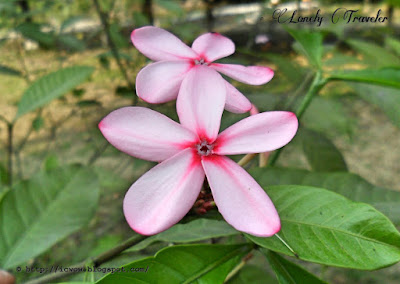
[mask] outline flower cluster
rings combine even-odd
[[[160,163],[142,176],[131,186],[124,199],[124,214],[130,226],[140,234],[151,235],[164,231],[181,220],[193,206],[201,190],[206,176],[210,186],[214,200],[220,212],[226,221],[239,231],[262,237],[270,236],[280,231],[280,219],[273,204],[265,192],[249,174],[226,155],[268,152],[286,145],[295,135],[298,125],[297,118],[293,113],[277,111],[256,114],[242,120],[219,133],[221,118],[224,108],[233,112],[248,112],[252,107],[251,103],[236,89],[221,77],[218,71],[239,81],[251,84],[262,84],[267,82],[273,77],[273,71],[266,67],[246,67],[238,65],[213,63],[218,59],[234,53],[234,45],[231,40],[216,33],[208,33],[198,37],[190,48],[169,32],[155,27],[145,27],[132,31],[132,43],[145,55],[156,62],[147,66],[140,71],[136,79],[137,95],[147,102],[160,103],[177,98],[176,106],[180,124],[161,114],[147,108],[139,107],[126,107],[113,111],[100,122],[99,127],[106,139],[119,150],[135,157]]]

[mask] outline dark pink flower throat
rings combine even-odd
[[[198,58],[200,59],[195,59],[194,62],[195,65],[203,65],[207,66],[209,63],[203,58]]]
[[[213,151],[214,146],[213,144],[209,144],[207,141],[203,141],[200,143],[195,145],[197,150],[198,155],[203,156],[208,156],[212,154],[212,149]]]

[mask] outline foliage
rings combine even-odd
[[[231,283],[325,283],[330,281],[329,276],[312,274],[321,266],[328,270],[330,266],[358,270],[377,270],[400,262],[400,192],[372,184],[359,175],[352,173],[354,166],[348,158],[340,141],[357,138],[352,135],[358,119],[350,112],[346,99],[361,100],[380,109],[396,127],[400,128],[400,41],[384,29],[379,41],[353,38],[345,32],[346,26],[333,26],[318,30],[307,29],[301,24],[285,28],[294,41],[292,48],[297,54],[274,54],[268,50],[269,43],[257,50],[245,48],[241,38],[234,39],[238,53],[225,61],[231,63],[245,61],[255,65],[274,64],[275,78],[268,86],[246,87],[238,83],[232,83],[261,110],[290,110],[298,116],[300,127],[292,151],[293,159],[282,162],[285,167],[274,166],[284,149],[269,154],[268,167],[262,167],[265,154],[261,156],[259,166],[251,162],[245,167],[272,200],[280,216],[282,226],[279,234],[266,238],[240,233],[224,221],[211,199],[207,214],[201,215],[195,206],[180,223],[157,235],[145,237],[134,235],[123,219],[121,205],[123,196],[131,183],[154,164],[130,158],[111,148],[100,135],[96,125],[105,114],[118,106],[136,105],[145,106],[144,102],[136,102],[136,90],[132,81],[146,60],[133,49],[128,38],[132,28],[150,24],[151,19],[143,7],[144,1],[98,1],[107,25],[84,31],[75,28],[100,16],[91,1],[71,1],[66,6],[51,0],[29,2],[29,9],[22,8],[23,1],[0,1],[0,25],[9,35],[0,40],[0,48],[14,50],[19,61],[8,60],[0,63],[0,74],[10,91],[10,108],[0,115],[0,133],[4,139],[0,162],[0,267],[16,275],[18,282],[25,282],[37,277],[63,277],[64,283]],[[154,0],[152,14],[160,26],[167,27],[188,43],[203,31],[195,13],[188,15],[189,8],[178,1]],[[16,272],[17,267],[68,267],[79,269],[73,273],[50,273],[46,276],[24,271]],[[175,103],[151,107],[177,120]],[[222,121],[223,129],[246,115],[224,113]],[[38,68],[32,59],[43,54],[54,54],[44,68]],[[29,42],[37,42],[39,51],[28,51],[23,48]],[[109,272],[106,268],[119,268],[129,272]],[[107,38],[107,49],[92,50],[104,43]],[[17,87],[26,89],[21,93],[11,93]],[[380,161],[371,161],[372,167],[380,167]],[[75,62],[76,55],[86,58],[81,62]],[[298,157],[305,157],[302,165]],[[106,85],[107,92],[100,91]]]

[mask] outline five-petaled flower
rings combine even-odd
[[[182,82],[190,70],[199,66],[206,66],[224,74],[236,80],[247,84],[256,85],[264,84],[270,81],[275,73],[270,68],[259,66],[251,66],[247,67],[235,64],[227,64],[215,63],[214,61],[233,54],[235,50],[235,45],[231,40],[217,33],[207,33],[200,36],[195,40],[190,48],[174,35],[162,29],[156,27],[148,26],[134,30],[131,35],[131,39],[133,43],[138,50],[149,58],[156,62],[149,65],[142,69],[138,74],[136,80],[136,90],[139,97],[145,101],[151,103],[162,103],[176,99]],[[226,80],[222,79],[226,87],[226,103],[225,108],[229,111],[237,113],[243,113],[251,110],[251,105],[250,101]]]
[[[123,152],[142,159],[161,162],[137,180],[126,194],[123,207],[125,216],[130,226],[140,234],[149,235],[156,234],[167,229],[179,221],[189,211],[196,200],[206,176],[219,211],[228,223],[240,231],[263,237],[270,236],[280,231],[280,219],[273,204],[265,192],[247,172],[225,155],[231,155],[271,151],[286,145],[294,136],[298,127],[297,117],[292,112],[266,112],[248,117],[229,127],[218,135],[222,113],[225,105],[226,89],[222,79],[216,71],[205,66],[200,66],[191,70],[183,80],[177,101],[177,108],[180,124],[150,109],[139,107],[126,107],[113,111],[100,122],[99,127],[106,138],[110,143]]]

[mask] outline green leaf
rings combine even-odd
[[[59,159],[58,159],[57,155],[53,154],[52,154],[47,157],[46,158],[43,164],[43,167],[45,171],[50,172],[58,167],[59,167],[60,163]]]
[[[302,129],[299,136],[301,137],[302,142],[303,146],[303,150],[309,163],[314,171],[347,171],[347,167],[343,157],[340,152],[332,142],[326,137],[321,133],[312,130],[306,129]]]
[[[286,29],[291,35],[299,44],[301,49],[304,54],[309,60],[310,64],[314,65],[315,67],[320,68],[321,66],[321,60],[323,52],[323,37],[321,33],[307,31],[305,30],[297,30],[286,28]]]
[[[33,129],[37,132],[42,128],[43,128],[44,124],[44,120],[43,117],[39,116],[37,117],[32,121],[32,125]]]
[[[39,108],[50,102],[50,101],[63,95],[83,82],[93,73],[94,69],[93,67],[83,66],[74,66],[57,70],[38,79],[30,85],[23,95],[19,103],[16,119],[29,112]]]
[[[400,90],[398,89],[387,87],[377,86],[364,83],[348,83],[356,92],[356,94],[366,101],[381,108],[384,112],[394,124],[398,127],[400,127]]]
[[[386,38],[385,39],[385,45],[392,49],[399,57],[400,55],[400,41],[394,38],[388,37]]]
[[[15,69],[8,67],[4,65],[0,64],[0,74],[8,75],[13,76],[22,76],[21,72]]]
[[[0,204],[0,267],[8,269],[37,256],[68,235],[78,230],[89,222],[95,212],[99,196],[99,192],[96,175],[90,170],[76,166],[60,168],[50,172],[41,172],[28,181],[19,183],[6,193]]]
[[[90,107],[101,107],[102,105],[99,101],[95,100],[82,100],[78,102],[77,101],[76,105],[81,108]]]
[[[386,217],[371,206],[366,204],[353,202],[340,195],[324,189],[304,186],[292,185],[294,186],[270,186],[266,191],[275,205],[280,215],[282,227],[279,234],[298,255],[300,259],[327,265],[365,270],[372,270],[388,266],[400,261],[400,234],[393,225]],[[275,236],[268,238],[261,238],[247,235],[250,240],[263,247],[292,256],[292,252]]]
[[[86,48],[86,44],[81,40],[78,39],[74,36],[66,34],[61,34],[63,35],[59,35],[57,38],[58,43],[64,46],[66,47],[64,48],[74,51],[82,51]]]
[[[235,235],[240,233],[234,229],[224,221],[213,220],[207,219],[198,219],[191,222],[184,224],[178,224],[174,226],[166,231],[156,235],[150,237],[144,240],[133,247],[129,251],[136,251],[141,250],[153,243],[159,241],[173,243],[183,243],[194,242],[208,239]]]
[[[326,283],[303,268],[289,261],[282,257],[278,254],[268,250],[263,249],[262,251],[267,258],[276,275],[278,279],[280,284],[299,284],[303,283],[312,284],[319,284]]]
[[[249,171],[252,175],[262,187],[273,185],[283,185],[292,184],[312,186],[328,189],[344,196],[354,201],[369,203],[390,218],[395,225],[400,226],[400,192],[379,187],[373,185],[359,176],[351,173],[320,173],[297,169],[290,169],[270,168],[266,169],[256,168]]]
[[[257,266],[253,265],[245,265],[239,272],[239,273],[226,283],[231,284],[263,284],[267,283],[269,284],[274,283],[278,283],[277,282],[274,276],[273,276],[263,269]]]
[[[223,283],[228,273],[240,262],[242,257],[251,251],[253,245],[220,245],[202,244],[200,245],[184,245],[168,247],[161,250],[153,257],[133,262],[124,266],[125,272],[116,273],[107,275],[96,283],[106,284],[107,283],[120,283],[118,284],[130,283]],[[142,268],[147,272],[130,272],[132,268]]]
[[[41,29],[41,25],[35,23],[31,23],[25,22],[17,27],[16,30],[22,34],[25,37],[32,40],[37,42],[46,47],[53,47],[55,44],[55,37],[53,33],[51,32],[42,32]]]
[[[353,122],[351,118],[348,113],[344,110],[343,104],[340,100],[333,98],[315,97],[305,112],[302,118],[303,125],[308,128],[319,132],[328,133],[332,135],[343,134],[352,134]]]
[[[389,66],[393,66],[400,65],[400,58],[390,52],[384,48],[372,43],[366,42],[361,40],[357,40],[351,39],[346,41],[352,48],[361,53],[364,54],[367,60],[372,60],[373,65],[382,67]]]
[[[400,88],[400,68],[385,68],[381,69],[370,69],[347,71],[338,71],[333,73],[329,75],[329,80],[342,80],[347,81],[362,82],[379,85],[391,87]]]

